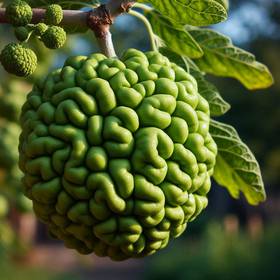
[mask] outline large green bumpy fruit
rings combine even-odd
[[[93,252],[100,256],[108,256],[114,260],[118,260],[149,255],[166,246],[170,238],[178,237],[185,229],[188,222],[193,220],[207,205],[207,194],[210,188],[210,177],[213,172],[217,148],[209,133],[209,107],[207,101],[198,94],[196,81],[192,76],[157,52],[144,53],[130,48],[120,60],[116,58],[107,58],[101,54],[68,58],[63,67],[49,74],[45,80],[37,84],[29,95],[22,111],[21,122],[23,131],[20,138],[20,167],[24,174],[25,194],[32,200],[36,215],[47,225],[51,235],[64,241],[66,246],[85,254]]]

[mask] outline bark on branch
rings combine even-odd
[[[63,19],[61,24],[64,25],[73,25],[86,26],[87,24],[87,19],[89,12],[87,12],[76,10],[63,10]],[[45,13],[45,9],[39,9],[35,8],[34,10],[33,8],[33,17],[31,23],[36,24],[36,23],[43,22]],[[9,21],[5,15],[5,8],[0,8],[0,23],[3,24],[7,24],[11,23]]]

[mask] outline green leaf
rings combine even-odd
[[[210,127],[210,132],[218,147],[218,153],[214,173],[214,179],[221,185],[227,188],[230,193],[234,198],[238,198],[241,192],[244,194],[248,202],[253,205],[256,205],[265,200],[266,196],[259,166],[254,156],[250,150],[242,141],[233,127],[213,120],[211,120]]]
[[[165,56],[172,62],[183,68],[188,72],[190,72],[189,68],[189,64],[184,56],[179,55],[176,53],[172,51],[168,48],[164,47],[161,47],[159,50],[160,54],[161,53]]]
[[[231,107],[229,103],[228,103],[223,99],[215,85],[207,81],[202,73],[191,68],[191,69],[190,73],[194,76],[198,84],[198,88],[199,94],[205,98],[208,101],[210,109],[210,115],[213,117],[217,117],[225,114]]]
[[[167,57],[168,57],[171,62],[175,63],[187,71],[194,76],[197,82],[199,94],[201,95],[208,101],[210,109],[210,116],[215,117],[220,116],[226,113],[230,108],[230,104],[225,101],[220,94],[215,86],[211,83],[207,81],[203,75],[192,61],[183,56],[181,56],[166,48],[160,48],[160,52]]]
[[[228,10],[229,8],[229,0],[215,0],[218,2],[222,5]]]
[[[138,2],[148,2],[152,4],[154,8],[173,21],[178,23],[182,25],[189,24],[195,26],[205,26],[217,23],[223,21],[227,18],[227,12],[225,8],[219,3],[215,0],[142,0]]]
[[[229,38],[213,30],[207,29],[200,29],[191,27],[187,27],[187,29],[193,37],[199,44],[204,52],[204,56],[195,60],[196,63],[202,71],[219,76],[230,77],[238,79],[242,83],[249,89],[259,89],[268,87],[273,84],[273,77],[266,66],[256,61],[254,55],[234,46]]]
[[[203,52],[199,45],[196,42],[189,33],[189,32],[182,27],[177,27],[168,19],[164,17],[159,13],[152,10],[146,14],[146,15],[150,22],[152,26],[154,33],[162,39],[167,47],[171,49],[178,54],[187,56],[191,58],[198,58],[202,56]]]

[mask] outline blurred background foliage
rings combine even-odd
[[[75,265],[65,267],[62,272],[47,272],[48,268],[39,268],[22,263],[23,256],[29,256],[37,246],[61,246],[61,243],[50,243],[43,225],[36,223],[32,214],[30,202],[22,196],[20,189],[20,172],[17,167],[17,139],[20,132],[18,121],[20,107],[36,78],[44,77],[49,70],[62,65],[68,55],[86,55],[97,50],[94,37],[90,32],[68,36],[68,43],[63,49],[56,51],[45,49],[40,41],[32,41],[32,45],[39,58],[39,66],[35,74],[27,80],[19,79],[9,75],[0,68],[0,270],[5,280],[22,279],[74,280],[85,279],[131,279],[194,279],[280,279],[279,263],[280,257],[280,187],[280,68],[280,0],[230,0],[229,20],[214,27],[232,38],[235,44],[255,54],[258,59],[269,67],[275,79],[275,83],[270,89],[252,92],[247,91],[241,84],[232,79],[222,79],[211,76],[207,77],[214,82],[225,99],[233,107],[222,119],[236,128],[243,139],[251,148],[259,161],[262,170],[268,197],[266,202],[257,207],[248,206],[243,198],[237,201],[233,200],[224,189],[214,184],[209,195],[209,207],[196,222],[191,224],[182,237],[172,242],[166,250],[152,257],[137,262],[137,265],[129,263],[119,269],[108,260],[104,260],[106,267],[112,267],[111,274],[106,270],[97,270],[101,261],[96,258],[85,261],[78,258]],[[112,31],[118,54],[130,47],[149,50],[149,43],[146,31],[142,23],[130,16],[118,17]],[[1,24],[0,29],[1,38],[0,43],[1,50],[8,42],[15,41],[11,27]],[[64,254],[70,254],[67,249]]]
[[[268,227],[265,234],[262,238],[255,232],[250,234],[243,232],[225,232],[220,224],[215,222],[208,224],[199,240],[195,237],[184,240],[180,240],[176,246],[172,246],[160,255],[151,260],[151,264],[146,272],[145,279],[160,280],[176,279],[180,280],[187,279],[204,280],[202,279],[214,280],[233,279],[237,280],[250,279],[279,279],[279,272],[277,268],[279,264],[279,248],[280,244],[279,237],[280,231],[279,227]]]

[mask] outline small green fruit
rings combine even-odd
[[[37,57],[33,50],[22,45],[23,44],[15,43],[10,43],[3,49],[0,55],[0,61],[6,71],[15,75],[24,77],[28,76],[34,72],[37,66]]]
[[[47,8],[45,14],[45,23],[48,25],[59,25],[61,22],[63,18],[63,11],[60,5],[54,4],[47,6]]]
[[[32,18],[33,13],[31,8],[25,1],[17,0],[13,0],[6,8],[6,12],[5,14],[7,18],[8,18],[12,25],[17,26],[24,26],[30,23]]]
[[[27,30],[29,29],[23,26],[22,26],[15,28],[15,35],[18,40],[22,42],[27,40],[29,36],[30,32],[31,31]]]
[[[65,44],[66,40],[66,33],[63,28],[56,26],[51,26],[42,34],[41,38],[45,46],[50,49],[56,49],[60,48]]]
[[[44,23],[39,23],[34,26],[34,31],[35,35],[40,36],[41,36],[45,33],[48,28],[48,26]]]

